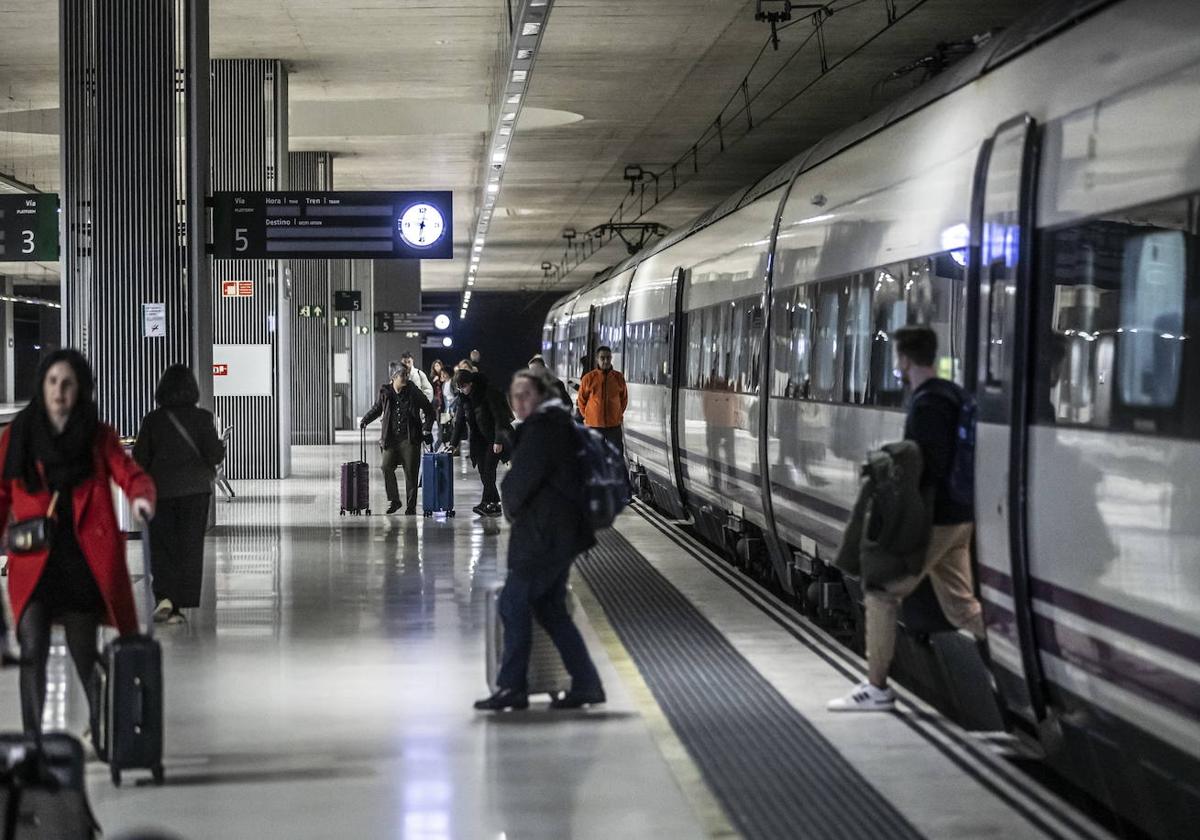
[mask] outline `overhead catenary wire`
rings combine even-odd
[[[772,39],[768,36],[716,116],[673,162],[656,172],[646,172],[654,192],[647,205],[647,181],[642,179],[639,190],[632,188],[607,220],[607,225],[641,219],[684,185],[696,177],[702,168],[757,128],[770,121],[848,60],[857,55],[895,25],[923,6],[928,0],[917,0],[906,10],[899,12],[894,2],[883,0],[885,24],[833,62],[823,54],[819,73],[763,117],[754,117],[753,107],[768,90],[773,88],[786,69],[816,40],[823,53],[824,43],[821,28],[838,19],[836,15],[877,0],[835,0],[811,14],[792,20],[776,29],[781,32],[808,21],[813,28],[767,78],[750,92],[750,80],[766,56]],[[616,237],[614,233],[601,231],[598,235],[584,237],[584,242],[575,247],[567,245],[561,257],[541,283],[542,289],[552,289]],[[701,161],[701,153],[715,142],[719,145],[718,151]]]

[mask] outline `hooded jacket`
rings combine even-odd
[[[565,405],[555,398],[540,405],[515,431],[511,468],[500,484],[504,513],[513,525],[509,542],[508,569],[518,573],[556,572],[568,566],[577,555],[595,544],[595,537],[589,522],[581,489],[583,478],[578,459],[574,423]]]

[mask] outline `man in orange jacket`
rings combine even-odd
[[[598,432],[624,455],[622,426],[623,418],[628,402],[628,393],[623,375],[612,368],[612,350],[606,346],[601,346],[596,353],[596,368],[586,374],[581,381],[577,398],[577,405],[585,424]]]

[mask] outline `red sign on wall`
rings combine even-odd
[[[253,281],[222,281],[222,297],[252,297],[254,293],[253,285]]]
[[[213,376],[228,376],[228,364],[212,364]]]

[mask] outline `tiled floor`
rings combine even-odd
[[[167,786],[136,785],[137,772],[115,790],[103,765],[91,764],[88,785],[98,818],[110,837],[142,825],[168,829],[186,840],[248,838],[407,838],[680,838],[704,835],[627,691],[588,626],[584,629],[608,687],[610,703],[600,712],[555,714],[542,707],[522,715],[487,716],[472,711],[471,702],[485,693],[483,629],[486,592],[499,578],[508,527],[479,521],[469,513],[479,486],[472,476],[458,475],[458,517],[448,520],[395,517],[339,517],[337,507],[337,468],[357,446],[297,448],[292,479],[281,482],[238,482],[238,501],[219,505],[219,528],[210,538],[205,603],[187,626],[163,629],[167,686]],[[0,681],[0,728],[19,728],[15,672]],[[82,727],[81,703],[68,692],[66,701],[51,698],[50,715],[78,732]],[[377,511],[385,506],[377,473],[372,478]],[[131,547],[131,566],[140,569],[139,551]]]

